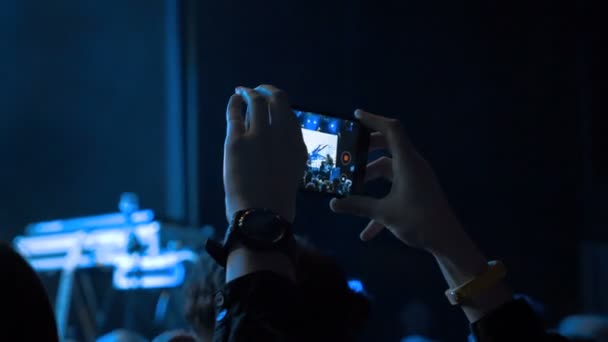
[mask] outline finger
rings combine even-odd
[[[282,90],[272,85],[262,84],[254,89],[264,96],[265,96],[269,104],[271,125],[275,126],[279,126],[279,128],[286,128],[281,126],[290,123],[295,123],[297,121],[289,102],[287,94]]]
[[[268,103],[263,95],[250,88],[242,87],[238,87],[235,92],[243,97],[247,105],[247,112],[250,129],[254,131],[261,132],[268,128],[270,124]]]
[[[408,143],[404,132],[399,121],[395,119],[384,117],[363,111],[364,110],[355,110],[355,117],[359,119],[364,125],[372,129],[381,133],[386,139],[388,147],[396,158],[405,154]]]
[[[244,118],[242,114],[244,103],[244,99],[239,95],[235,94],[230,97],[228,104],[226,112],[227,128],[227,136],[241,136],[245,131],[245,122]]]
[[[368,241],[372,239],[378,235],[384,228],[384,225],[383,225],[378,222],[374,220],[371,220],[367,226],[360,234],[360,239],[363,241]]]
[[[370,138],[369,151],[373,151],[377,150],[386,149],[388,148],[388,143],[385,136],[383,134],[379,132],[375,132],[371,133]]]
[[[377,212],[378,200],[370,197],[360,196],[353,196],[355,195],[340,199],[335,198],[330,201],[330,206],[331,210],[337,213],[347,214],[364,217],[373,218]]]
[[[393,176],[393,168],[392,159],[388,157],[382,157],[371,162],[367,166],[365,176],[365,182],[380,178],[384,178],[392,182]]]

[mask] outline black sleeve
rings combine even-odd
[[[487,315],[472,325],[472,330],[477,342],[498,342],[527,341],[550,342],[567,342],[568,340],[558,335],[546,333],[541,320],[524,300],[514,300],[505,304],[495,311]]]
[[[216,294],[215,299],[218,314],[216,318],[216,325],[213,340],[215,342],[264,341],[296,341],[298,335],[295,328],[297,321],[297,291],[293,282],[287,278],[272,272],[257,272],[242,277],[228,283],[223,290]]]

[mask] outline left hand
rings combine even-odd
[[[254,89],[239,87],[229,101],[227,111],[227,131],[225,143],[223,172],[227,219],[231,220],[237,211],[252,208],[264,208],[272,210],[291,222],[295,219],[295,204],[298,187],[303,175],[307,158],[307,150],[303,140],[300,126],[284,92],[271,85],[262,85]],[[245,105],[247,109],[245,119],[242,113]]]
[[[433,253],[451,249],[464,234],[451,208],[431,167],[423,157],[419,155],[409,140],[401,124],[398,120],[357,110],[354,115],[365,125],[376,132],[371,134],[370,149],[388,148],[394,158],[383,157],[368,164],[366,175],[366,179],[383,178],[390,180],[392,184],[389,194],[379,199],[366,196],[353,195],[342,199],[335,199],[330,202],[331,209],[335,212],[351,214],[371,218],[370,222],[360,235],[362,240],[367,241],[378,235],[385,227],[396,237],[409,246],[426,250]]]

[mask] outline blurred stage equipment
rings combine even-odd
[[[110,268],[112,273],[112,286],[116,290],[155,289],[168,289],[181,286],[184,282],[188,263],[196,263],[199,257],[196,252],[214,232],[213,228],[208,226],[201,229],[194,229],[181,226],[162,223],[156,220],[152,210],[140,210],[138,196],[132,193],[123,193],[120,198],[119,207],[120,212],[115,213],[30,224],[26,227],[24,235],[15,238],[13,244],[17,251],[24,256],[38,273],[60,272],[59,283],[55,299],[55,308],[60,336],[66,336],[74,278],[76,270],[100,268]]]

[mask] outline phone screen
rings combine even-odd
[[[301,189],[308,192],[319,192],[341,197],[356,191],[362,179],[367,157],[367,145],[368,132],[358,121],[339,118],[318,113],[293,109],[301,125],[303,137],[308,151],[307,167],[301,185]]]

